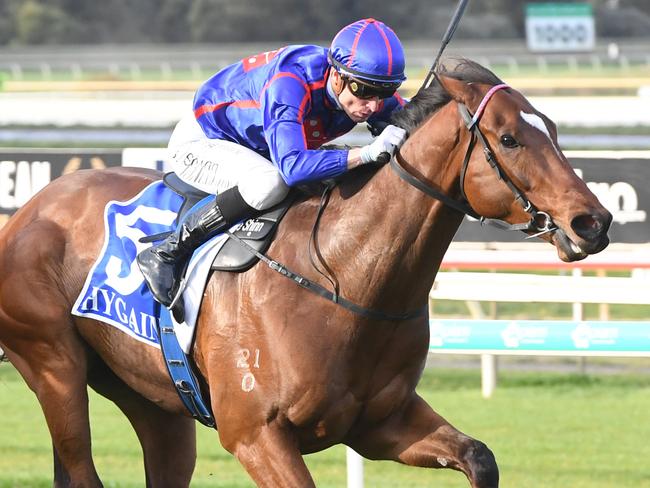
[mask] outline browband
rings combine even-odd
[[[494,94],[498,91],[502,89],[511,88],[506,84],[499,84],[492,87],[485,95],[479,105],[475,113],[472,118],[470,123],[467,124],[467,128],[470,129],[476,124],[482,115],[486,105]]]

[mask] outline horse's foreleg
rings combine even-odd
[[[177,414],[167,412],[134,391],[118,378],[104,365],[96,365],[91,371],[89,383],[94,390],[114,402],[126,416],[135,430],[143,450],[147,488],[180,488],[189,486],[196,462],[196,452],[195,419]]]
[[[296,442],[289,432],[272,424],[257,429],[253,434],[238,433],[234,438],[239,439],[232,446],[227,442],[228,434],[222,433],[221,439],[224,446],[236,456],[258,487],[309,488],[315,485],[300,453]]]
[[[437,468],[450,468],[461,471],[467,476],[473,488],[497,488],[499,481],[498,468],[493,454],[485,444],[460,432],[434,411],[423,399],[416,395],[404,408],[396,412],[377,426],[359,433],[348,444],[362,455],[370,459],[388,459],[414,466]]]
[[[53,447],[53,453],[54,475],[54,487],[63,487],[70,486],[71,481],[69,476],[65,468],[62,464],[58,454],[55,447]]]
[[[195,466],[196,456],[195,420],[191,418],[169,413],[148,402],[141,402],[139,407],[135,403],[127,407],[119,406],[129,419],[136,432],[142,447],[144,455],[147,488],[180,488],[189,486]]]

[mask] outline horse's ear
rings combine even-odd
[[[470,83],[439,74],[438,78],[442,86],[449,95],[456,101],[469,106],[474,106],[476,101],[477,103],[480,99],[480,93],[479,88],[476,84]]]
[[[334,92],[338,97],[341,93],[345,87],[345,84],[342,78],[341,74],[332,67],[330,70],[330,77],[332,85]]]

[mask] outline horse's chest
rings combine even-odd
[[[303,450],[310,451],[323,448],[341,441],[352,426],[363,407],[363,403],[356,398],[351,392],[347,391],[337,395],[331,395],[322,401],[308,402],[299,401],[289,409],[288,416],[292,423],[298,427],[300,442]]]
[[[360,423],[369,426],[381,421],[388,417],[400,407],[412,392],[412,382],[399,375],[387,381],[370,382],[369,388],[357,389],[352,383],[335,389],[331,384],[312,389],[292,405],[288,410],[288,419],[301,430],[301,442],[307,449],[341,441],[353,427],[358,427]]]

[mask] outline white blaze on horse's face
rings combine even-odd
[[[523,120],[543,133],[548,137],[558,156],[560,155],[560,151],[555,145],[551,137],[547,127],[543,119],[539,116],[535,114],[527,113],[520,111],[520,114]]]

